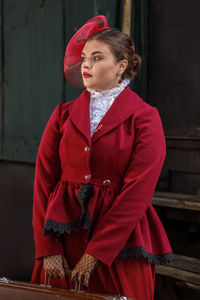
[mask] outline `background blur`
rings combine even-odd
[[[82,91],[72,87],[65,81],[63,71],[63,60],[66,46],[70,38],[87,20],[95,15],[102,14],[106,15],[111,27],[122,28],[124,0],[95,0],[0,0],[0,235],[1,239],[0,254],[0,274],[16,280],[30,280],[34,259],[34,246],[32,226],[32,203],[35,160],[40,140],[46,124],[53,110],[57,104],[74,100]],[[131,12],[131,35],[135,43],[136,51],[142,58],[142,69],[131,85],[132,89],[148,103],[158,108],[163,124],[167,146],[167,157],[157,187],[161,200],[155,200],[155,206],[165,227],[174,252],[180,255],[196,259],[198,265],[200,257],[200,213],[200,98],[199,94],[200,72],[200,0],[185,1],[181,0],[133,0]],[[156,275],[159,284],[156,290],[156,299],[165,299],[164,293],[169,293],[166,299],[197,299],[199,294],[198,283],[199,277],[195,277],[194,285],[184,285],[185,281],[166,276]],[[194,208],[183,208],[186,199]],[[200,268],[192,273],[199,276]]]

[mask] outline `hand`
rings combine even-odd
[[[89,279],[92,272],[96,266],[98,261],[96,258],[90,255],[85,253],[72,271],[71,278],[73,282],[76,282],[83,285],[83,287],[87,288],[89,284]]]
[[[64,256],[60,255],[54,255],[52,256],[48,256],[43,258],[43,267],[45,272],[48,277],[63,279],[65,278],[65,271],[70,269],[67,262]]]

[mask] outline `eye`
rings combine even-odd
[[[98,56],[94,56],[93,59],[94,61],[98,61],[102,60],[102,57]]]
[[[85,57],[81,57],[81,61],[84,62],[85,61]]]

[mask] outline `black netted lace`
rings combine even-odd
[[[145,248],[143,247],[133,247],[135,248],[123,249],[121,250],[117,257],[128,258],[135,258],[133,257],[139,258],[142,256],[148,259],[148,262],[156,264],[163,264],[171,262],[175,260],[174,255],[172,252],[164,254],[156,255],[154,255],[151,253],[146,252]]]

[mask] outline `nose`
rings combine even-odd
[[[82,62],[82,67],[84,68],[88,68],[86,69],[91,68],[91,62],[88,60],[86,60]]]

